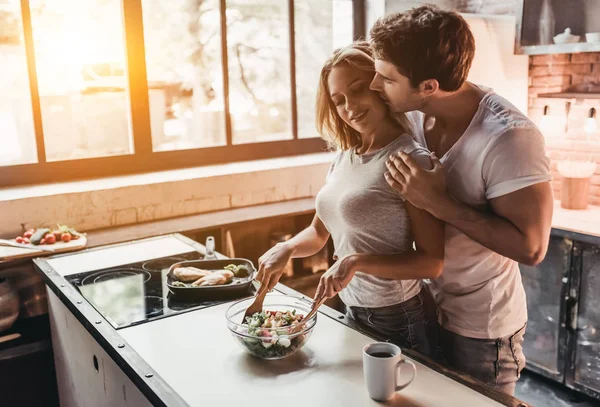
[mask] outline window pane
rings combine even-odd
[[[0,144],[0,166],[33,163],[37,161],[37,156],[29,80],[25,47],[24,42],[20,0],[0,0]]]
[[[133,152],[129,129],[129,112],[121,0],[30,0],[37,72],[47,161],[52,161],[129,154]]]
[[[315,128],[315,104],[320,72],[324,63],[331,55],[334,49],[350,44],[353,38],[353,13],[352,0],[304,0],[295,2],[296,83],[298,118],[298,138],[320,137]]]
[[[288,2],[280,0],[227,0],[227,29],[229,84],[229,101],[233,133],[233,143],[236,144],[287,139],[293,138],[291,127],[291,89],[290,78],[289,17]]]
[[[160,151],[185,149],[226,145],[224,112],[219,0],[172,0],[166,1],[142,0],[143,10],[144,33],[153,151]]]

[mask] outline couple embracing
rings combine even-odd
[[[310,226],[288,241],[276,245],[260,257],[258,280],[274,288],[288,259],[312,256],[333,238],[336,262],[320,279],[315,299],[340,295],[350,317],[404,348],[412,348],[511,395],[526,361],[521,348],[527,320],[526,298],[517,263],[535,265],[545,257],[550,232],[553,204],[550,170],[542,134],[527,117],[493,90],[466,81],[475,51],[474,37],[462,16],[429,5],[380,18],[371,29],[369,42],[357,42],[336,51],[322,68],[317,99],[317,129],[338,151],[316,200],[316,214]]]

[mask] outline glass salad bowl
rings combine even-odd
[[[296,324],[311,311],[313,302],[307,299],[284,295],[267,295],[263,304],[263,312],[254,315],[246,325],[241,322],[246,310],[254,301],[254,297],[239,301],[231,305],[226,312],[227,325],[235,341],[246,351],[252,355],[262,359],[271,360],[281,359],[289,356],[300,350],[308,340],[317,321],[317,313],[306,322],[298,332],[293,331]]]

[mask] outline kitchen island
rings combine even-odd
[[[320,311],[314,332],[302,350],[289,358],[278,361],[264,361],[250,356],[237,345],[226,326],[225,313],[231,302],[204,304],[174,313],[139,319],[134,315],[128,324],[118,322],[114,314],[98,311],[100,302],[96,297],[85,297],[74,276],[122,265],[186,253],[192,248],[203,254],[204,246],[179,235],[171,235],[122,244],[96,248],[75,254],[35,260],[36,266],[44,275],[48,287],[51,327],[61,406],[141,406],[152,405],[175,406],[260,406],[273,404],[327,406],[371,406],[381,405],[368,397],[362,371],[362,347],[377,339],[372,333],[362,331],[343,315],[326,306]],[[476,381],[450,371],[408,350],[409,357],[417,366],[416,380],[385,405],[412,406],[528,406],[518,400],[500,393]],[[301,295],[280,284],[275,290],[288,295]]]

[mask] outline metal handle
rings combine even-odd
[[[215,250],[215,243],[213,235],[206,238],[205,247],[206,251],[204,259],[217,259],[217,258],[214,252]]]
[[[569,297],[567,300],[567,319],[568,317],[567,324],[568,328],[573,332],[577,331],[578,308],[578,301],[576,297]]]

